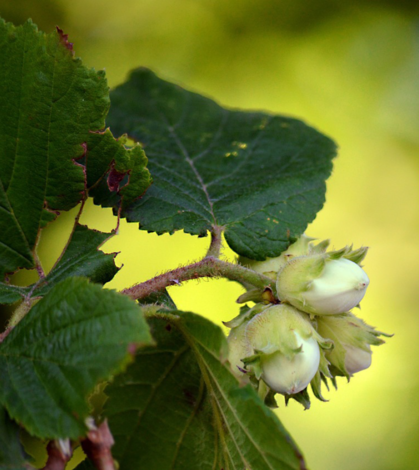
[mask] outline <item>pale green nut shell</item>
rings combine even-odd
[[[264,261],[257,261],[242,257],[239,258],[239,263],[250,268],[257,272],[262,273],[277,272],[287,263],[288,259],[292,257],[305,255],[309,253],[309,245],[313,238],[302,235],[297,241],[289,246],[287,250],[283,252],[280,256],[273,258],[268,258]]]
[[[229,354],[228,359],[230,363],[232,372],[238,377],[242,377],[246,374],[242,371],[245,367],[244,362],[243,364],[242,359],[252,355],[253,354],[253,350],[250,344],[247,340],[245,335],[246,327],[246,323],[244,323],[239,326],[231,329],[230,333],[227,339],[229,348]]]
[[[345,345],[346,354],[345,357],[345,367],[348,373],[351,375],[366,369],[369,368],[372,362],[372,354],[371,350],[367,351],[350,345]]]
[[[298,351],[299,346],[293,332],[298,332],[299,336],[306,339],[315,334],[315,330],[309,321],[307,315],[286,304],[280,304],[271,306],[262,312],[254,316],[246,325],[246,339],[254,350],[266,354],[270,354],[279,350],[287,356],[290,357],[294,356]]]
[[[245,335],[255,354],[259,354],[262,372],[261,377],[270,388],[276,392],[289,395],[297,393],[306,388],[317,372],[320,362],[320,351],[318,342],[320,338],[309,321],[307,316],[290,305],[282,304],[272,306],[257,315],[247,323]]]
[[[332,315],[347,312],[359,304],[366,292],[369,282],[369,278],[363,269],[357,264],[345,258],[335,259],[326,259],[322,268],[317,275],[311,276],[313,269],[313,258],[301,257],[295,259],[287,265],[279,272],[277,280],[277,290],[279,298],[283,301],[288,302],[304,312],[316,315]]]
[[[346,313],[340,315],[324,316],[318,317],[316,321],[319,334],[332,340],[334,344],[334,348],[326,353],[326,357],[333,366],[343,375],[348,377],[360,371],[367,369],[371,364],[372,354],[371,349],[371,345],[381,345],[384,341],[379,337],[384,334],[376,330],[351,313]]]
[[[262,378],[271,389],[279,393],[288,395],[295,394],[305,389],[311,381],[319,368],[320,358],[320,350],[317,341],[312,337],[304,339],[295,331],[291,333],[294,334],[298,344],[301,348],[300,352],[294,355],[291,360],[279,351],[269,355],[265,355],[261,357]]]

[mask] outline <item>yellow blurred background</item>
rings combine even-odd
[[[47,33],[58,24],[75,44],[75,51],[87,65],[106,70],[111,88],[123,82],[129,70],[140,65],[149,67],[165,78],[207,95],[225,106],[266,110],[299,117],[336,140],[341,150],[328,184],[326,205],[306,233],[319,239],[330,238],[335,249],[349,244],[370,246],[364,267],[372,281],[359,314],[368,323],[395,336],[374,351],[372,368],[358,374],[348,383],[343,379],[339,381],[339,390],[326,393],[329,403],[313,402],[309,412],[293,401],[286,408],[280,399],[278,415],[302,449],[311,470],[396,470],[419,469],[417,450],[419,439],[419,318],[417,308],[419,289],[419,246],[417,232],[419,225],[419,8],[418,1],[398,0],[341,2],[337,0],[288,1],[282,0],[71,0],[0,0],[0,15],[18,25],[30,16]],[[129,225],[122,221],[119,234],[103,247],[106,252],[121,251],[116,262],[125,266],[106,287],[121,289],[203,256],[210,241],[179,233],[161,236],[140,232],[135,224]],[[237,297],[242,292],[239,286],[226,280],[192,282],[169,290],[179,308],[203,314],[217,323],[230,319],[238,313]],[[67,237],[73,211],[45,230],[40,249],[45,269],[50,268]],[[89,204],[82,219],[92,227],[110,231],[116,224],[109,210],[102,210]],[[232,251],[224,250],[228,259],[234,259]]]

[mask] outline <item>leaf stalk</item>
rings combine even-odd
[[[222,227],[214,225],[212,228],[211,233],[211,243],[207,253],[205,257],[206,258],[210,257],[219,258],[222,246],[222,233],[224,229],[224,227]]]

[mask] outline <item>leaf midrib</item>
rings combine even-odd
[[[200,380],[199,390],[199,394],[194,407],[190,416],[186,422],[185,426],[183,430],[180,434],[180,436],[176,444],[176,448],[175,453],[169,470],[173,470],[183,441],[190,426],[193,420],[196,416],[198,411],[202,404],[204,396],[205,384],[202,376]]]
[[[188,333],[179,322],[176,326],[177,326],[184,336],[186,341],[194,352],[207,386],[210,391],[213,389],[212,385],[207,374],[210,373],[214,381],[214,377],[197,348],[194,340],[190,337]],[[210,393],[212,401],[217,403],[216,411],[214,410],[215,413],[219,412],[223,415],[225,423],[229,430],[230,435],[232,436],[232,434],[220,405],[214,393]],[[247,462],[242,453],[233,436],[232,439],[234,443],[242,461],[246,469]],[[230,460],[235,467],[233,459],[232,459],[227,445],[224,446],[230,458]],[[220,423],[219,428],[220,435],[224,434]],[[221,360],[211,352],[210,353],[217,361]],[[243,426],[239,420],[237,421],[243,429]],[[225,400],[224,394],[222,394],[224,398]],[[235,416],[234,410],[233,412],[234,416]],[[218,388],[220,388],[217,383]]]
[[[207,187],[202,178],[188,152],[175,130],[175,126],[170,125],[166,116],[158,111],[155,100],[152,100],[153,105],[164,121],[167,130],[174,140],[178,147],[184,159],[190,167],[198,181],[201,188],[204,194],[208,204],[210,208],[210,213],[213,219],[213,223],[216,227],[217,223],[216,217],[214,212],[213,203],[209,195]],[[187,100],[184,106],[183,114],[185,114],[189,104],[190,99],[190,95],[186,93],[186,98]]]
[[[135,427],[135,431],[130,434],[127,438],[122,455],[120,459],[121,463],[121,467],[123,467],[123,460],[126,454],[127,448],[128,448],[133,437],[141,422],[147,408],[152,402],[156,395],[159,388],[164,381],[168,376],[170,372],[175,366],[179,360],[182,355],[190,349],[189,345],[187,344],[175,352],[171,351],[174,356],[172,361],[166,369],[161,375],[158,381],[152,386],[152,390],[145,404],[142,408],[142,412],[139,413],[138,419]]]

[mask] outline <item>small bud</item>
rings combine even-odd
[[[346,312],[358,305],[364,296],[369,283],[369,278],[358,264],[348,259],[354,252],[344,249],[338,252],[315,254],[293,258],[278,272],[277,281],[277,290],[278,296],[283,302],[288,302],[304,312],[316,315],[332,315]]]

